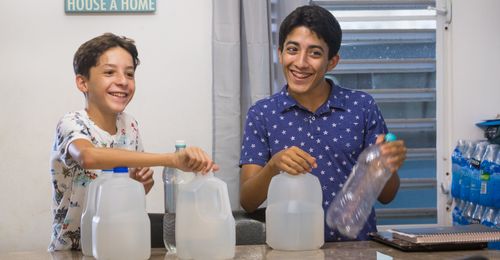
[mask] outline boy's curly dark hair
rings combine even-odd
[[[74,56],[73,63],[74,71],[76,75],[82,75],[88,78],[91,67],[96,66],[100,56],[106,51],[111,48],[116,47],[121,47],[131,54],[133,61],[134,71],[140,62],[138,56],[138,52],[133,39],[122,36],[118,36],[111,33],[105,33],[102,35],[94,38],[86,42],[79,47]]]
[[[283,46],[286,38],[291,31],[298,27],[303,26],[315,33],[318,37],[326,42],[329,48],[328,59],[330,59],[338,53],[341,44],[342,36],[341,28],[337,20],[328,10],[316,5],[306,5],[297,8],[285,18],[281,24],[279,32],[279,49],[283,52]]]

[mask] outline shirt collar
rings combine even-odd
[[[336,109],[345,110],[346,106],[345,105],[346,101],[344,92],[349,91],[335,84],[331,79],[326,78],[326,80],[331,87],[331,91],[327,100],[315,113],[320,114],[330,111],[334,111]],[[281,113],[285,112],[295,107],[305,110],[307,110],[299,104],[288,92],[288,84],[286,84],[280,91],[277,96],[278,107]]]

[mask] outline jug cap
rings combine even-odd
[[[115,167],[114,169],[113,167],[113,172],[116,173],[120,174],[124,173],[128,173],[128,168],[126,167]]]

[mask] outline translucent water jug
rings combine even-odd
[[[235,221],[231,211],[227,187],[226,183],[215,177],[212,172],[205,175],[197,174],[193,180],[186,184],[179,186],[179,191],[177,199],[176,218],[176,222],[175,231],[177,256],[182,259],[225,259],[234,257],[236,236],[235,229]]]
[[[266,243],[274,249],[281,250],[311,250],[320,248],[324,243],[324,212],[322,206],[322,190],[318,178],[310,173],[293,175],[283,172],[272,178],[268,191],[266,215]]]
[[[145,191],[142,184],[130,178],[128,174],[128,169],[124,167],[115,168],[113,176],[100,185],[97,192],[97,205],[96,212],[92,222],[92,231],[93,253],[94,257],[98,259],[149,259],[151,250],[150,221],[145,208]]]
[[[93,256],[92,249],[92,219],[95,214],[96,210],[96,197],[97,189],[101,183],[108,179],[112,177],[113,173],[113,169],[106,169],[101,171],[101,173],[96,179],[92,180],[88,186],[86,195],[85,206],[81,219],[81,230],[80,232],[81,236],[80,240],[82,252],[85,256]]]

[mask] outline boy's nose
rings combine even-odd
[[[295,65],[300,68],[303,68],[308,66],[307,59],[307,54],[304,52],[303,52],[298,55],[296,60],[295,61]]]
[[[123,73],[119,73],[117,75],[116,82],[119,86],[120,85],[126,86],[128,84],[128,80],[126,76],[127,75],[121,74]]]

